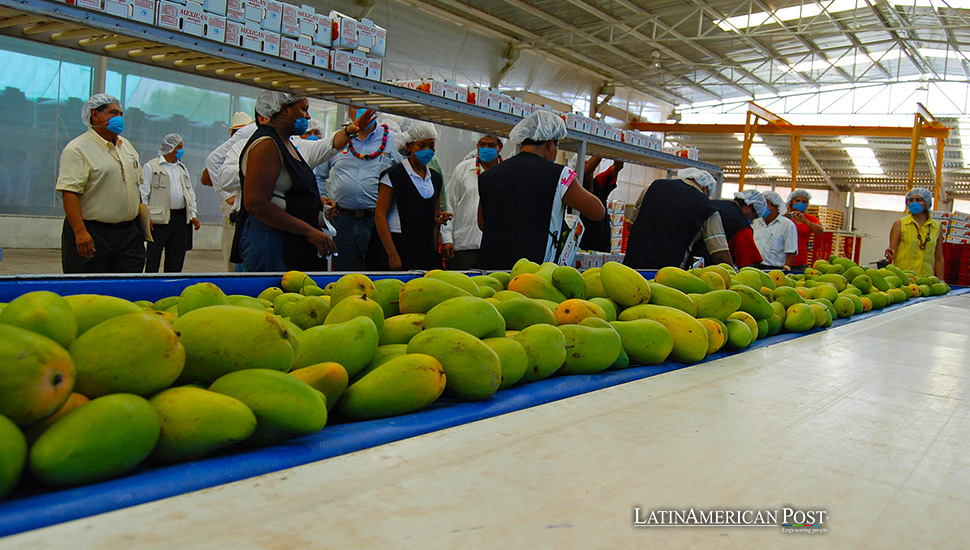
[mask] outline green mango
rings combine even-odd
[[[245,440],[255,432],[258,420],[247,405],[237,399],[208,390],[189,387],[178,387],[163,391],[152,397],[149,402],[158,414],[161,428],[159,440],[149,459],[153,462],[164,463],[184,462],[201,458]]]
[[[566,357],[560,373],[565,374],[593,374],[607,369],[615,362],[623,348],[620,336],[612,327],[601,328],[579,324],[559,325],[565,341]]]
[[[413,313],[411,314],[401,314],[385,319],[384,324],[384,329],[379,338],[379,345],[396,344],[407,344],[413,336],[419,333],[423,328],[425,314]]]
[[[194,310],[206,307],[224,305],[229,305],[228,297],[224,293],[219,287],[211,283],[203,282],[188,286],[182,292],[178,301],[178,308],[177,312],[180,317]]]
[[[740,308],[742,300],[740,293],[729,290],[713,290],[702,295],[695,301],[696,309],[694,316],[700,318],[706,317],[723,320]]]
[[[403,282],[397,279],[389,278],[374,280],[375,291],[371,299],[379,304],[383,312],[383,317],[386,319],[400,314],[399,301],[400,293],[404,286]]]
[[[674,340],[669,330],[662,324],[656,321],[648,319],[637,319],[628,321],[615,321],[611,324],[620,337],[623,349],[626,354],[630,365],[656,365],[664,362],[673,350]]]
[[[78,323],[74,313],[68,301],[53,292],[45,291],[33,291],[22,295],[7,304],[0,313],[0,323],[17,327],[45,336],[65,348],[69,347],[78,335]]]
[[[486,399],[495,393],[500,386],[502,374],[500,358],[492,349],[476,337],[459,329],[447,327],[425,329],[408,343],[408,354],[419,353],[430,355],[439,361],[444,369],[446,380],[446,391],[458,399],[469,401]]]
[[[525,328],[518,332],[513,338],[525,348],[529,359],[529,366],[520,381],[526,383],[544,379],[549,377],[562,367],[566,358],[565,340],[561,331],[555,326],[547,324],[536,324]]]
[[[369,420],[407,414],[423,409],[439,398],[446,386],[445,372],[440,362],[432,356],[418,353],[411,353],[393,358],[364,376],[345,391],[338,404],[338,408],[343,416],[353,420]]]
[[[575,298],[586,299],[587,294],[585,280],[580,272],[571,266],[558,266],[552,273],[551,280],[554,286],[568,299]]]
[[[19,481],[27,460],[28,450],[26,439],[15,423],[3,416],[0,416],[0,439],[3,443],[0,447],[0,500],[10,494],[17,485]]]
[[[522,330],[527,327],[538,324],[558,325],[552,310],[535,300],[528,298],[518,298],[501,302],[496,308],[505,321],[506,330]]]
[[[369,363],[376,353],[380,336],[372,319],[363,315],[342,323],[318,326],[305,330],[299,338],[298,354],[292,364],[292,370],[326,362],[337,362],[345,368],[350,378],[354,377]]]
[[[688,295],[678,289],[653,282],[655,283],[648,283],[650,290],[650,296],[649,303],[652,304],[671,307],[681,310],[693,317],[697,317],[697,307],[694,302]]]
[[[462,330],[478,338],[498,337],[504,335],[506,328],[506,322],[499,310],[493,305],[482,298],[472,297],[459,297],[446,300],[436,305],[424,317],[424,330],[439,327],[450,327]]]
[[[524,347],[519,342],[512,338],[501,337],[485,338],[483,342],[493,350],[500,357],[502,378],[499,389],[505,389],[514,385],[520,381],[529,365],[529,358]]]
[[[741,298],[741,306],[737,309],[751,314],[756,319],[766,319],[772,315],[773,311],[767,299],[755,289],[744,285],[732,286],[729,290],[738,293]]]

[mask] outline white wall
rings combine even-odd
[[[61,249],[61,234],[64,218],[57,217],[11,216],[0,216],[0,248],[21,249]],[[193,248],[201,250],[221,250],[222,224],[202,224],[201,229],[193,235]]]
[[[860,255],[860,264],[867,268],[869,263],[884,259],[884,252],[888,245],[890,228],[895,220],[900,218],[903,214],[899,212],[863,209],[855,209],[855,227],[857,233],[873,235],[873,238],[863,238]]]

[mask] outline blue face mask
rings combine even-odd
[[[175,155],[177,160],[181,160],[184,154],[184,150],[182,147],[175,152]]]
[[[488,147],[478,147],[478,158],[484,163],[489,163],[495,160],[498,156],[498,151],[496,148]]]
[[[807,211],[807,205],[804,203],[798,202],[800,203],[793,203],[792,208],[801,212],[803,212]]]
[[[297,135],[303,135],[308,131],[309,127],[309,119],[305,118],[297,118],[294,123],[294,128]]]
[[[923,208],[922,204],[914,201],[914,202],[909,203],[907,207],[910,213],[914,215],[923,212]]]
[[[311,135],[307,138],[305,139],[308,141],[316,141],[320,140],[320,137],[315,135]]]
[[[435,151],[431,149],[422,149],[413,153],[414,157],[425,166],[432,160],[435,155]]]
[[[120,135],[124,130],[125,126],[124,119],[120,116],[114,116],[107,122],[106,129],[111,132]]]

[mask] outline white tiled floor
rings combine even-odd
[[[560,548],[733,547],[953,548],[970,546],[970,536],[963,524],[970,498],[970,297],[953,297],[907,307],[879,317],[714,362],[290,470],[0,540],[0,548],[350,548]],[[826,535],[784,534],[777,528],[633,528],[633,509],[779,509],[784,506],[828,510]]]

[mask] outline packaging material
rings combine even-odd
[[[312,35],[312,40],[315,45],[331,48],[332,40],[332,21],[328,15],[316,14],[316,26]]]
[[[442,96],[446,98],[462,102],[467,102],[468,92],[467,88],[447,79],[442,82]]]
[[[204,11],[218,16],[227,17],[227,0],[204,0],[202,4]]]
[[[363,17],[357,24],[357,36],[358,44],[357,49],[372,56],[380,57],[384,57],[386,53],[386,29],[377,25],[371,20]]]
[[[464,87],[448,80],[440,80],[432,78],[426,78],[417,80],[409,80],[391,81],[390,83],[398,86],[416,90],[438,96],[463,102],[467,102],[468,90]]]
[[[102,12],[105,11],[104,0],[69,0],[65,3],[94,11]]]
[[[268,0],[245,0],[244,5],[245,17],[246,21],[252,21],[258,24],[261,22],[264,16],[267,3]]]
[[[353,18],[336,11],[331,11],[329,15],[332,27],[331,32],[332,40],[331,47],[335,49],[350,50],[356,50],[358,46],[358,39],[357,20]]]
[[[279,34],[269,32],[261,29],[257,23],[251,21],[241,24],[230,20],[226,25],[226,42],[252,51],[264,53],[274,56],[279,56],[280,42],[280,38]]]
[[[246,20],[246,0],[226,0],[226,13],[227,21],[234,21],[240,23],[244,23]]]
[[[531,114],[534,106],[530,103],[513,97],[510,104],[510,111],[513,116],[525,117]]]
[[[280,40],[280,52],[279,57],[285,59],[312,66],[314,65],[318,47],[309,42],[284,36]],[[330,52],[327,52],[328,57]]]
[[[283,8],[280,32],[282,36],[298,39],[302,36],[312,39],[317,27],[317,15],[313,7],[306,5],[299,7],[284,3]]]
[[[155,24],[156,3],[155,0],[105,0],[104,11],[112,15],[151,25]]]
[[[265,6],[263,12],[263,16],[260,22],[260,27],[264,30],[279,34],[281,31],[283,3],[277,0],[265,0]]]
[[[512,97],[486,87],[474,87],[468,90],[468,94],[467,101],[483,107],[507,113],[511,113],[511,105]]]
[[[164,0],[159,0],[157,8],[156,25],[160,27],[181,32],[219,42],[225,42],[226,24],[226,18],[205,12],[201,5],[191,2],[184,5],[177,4]]]
[[[375,80],[380,80],[382,73],[382,62],[378,59],[369,58],[359,52],[352,52],[334,49],[330,51],[330,68],[335,71],[353,76]]]
[[[646,147],[647,143],[647,137],[636,130],[623,130],[621,133],[621,141],[637,147]]]

